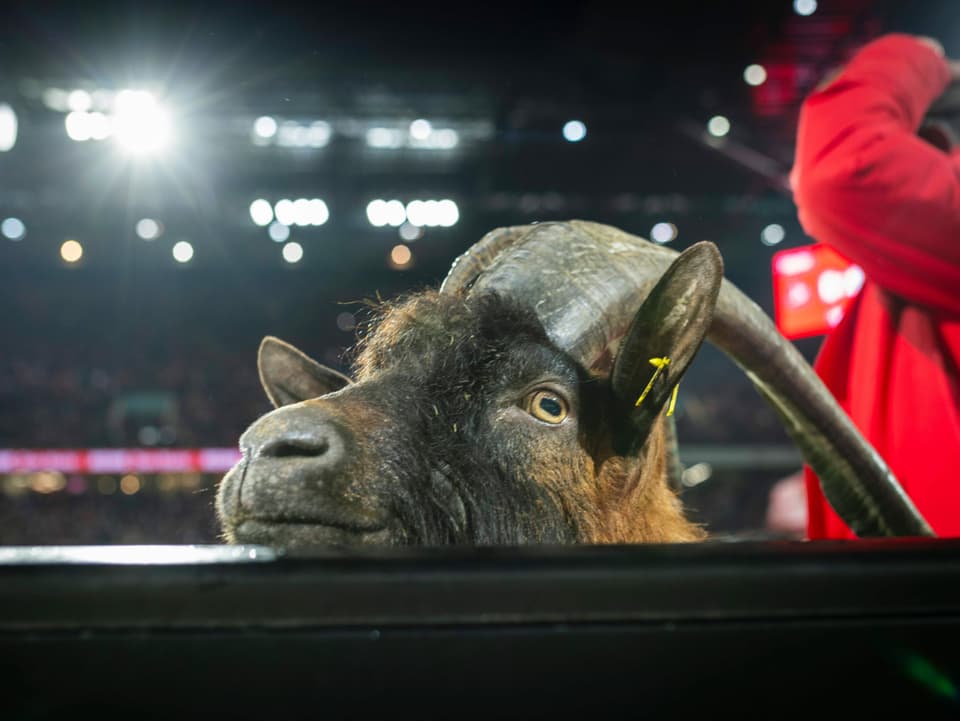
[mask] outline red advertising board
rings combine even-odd
[[[774,254],[772,261],[774,308],[776,325],[787,338],[794,339],[824,334],[839,323],[848,305],[861,289],[864,281],[864,274],[861,268],[847,260],[826,245],[815,244],[780,251]]]

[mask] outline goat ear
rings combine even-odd
[[[321,365],[293,346],[275,337],[267,336],[261,342],[258,353],[258,366],[260,381],[268,397],[274,406],[278,407],[325,395],[346,386],[352,382],[348,377],[331,368]]]
[[[702,241],[691,246],[676,258],[645,299],[621,342],[613,367],[611,382],[613,393],[624,410],[625,424],[618,434],[619,450],[633,454],[644,444],[654,422],[698,351],[711,323],[723,275],[723,263],[717,247],[712,242]]]

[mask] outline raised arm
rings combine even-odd
[[[936,41],[893,33],[866,44],[837,76],[809,96],[804,102],[799,119],[795,163],[790,177],[800,221],[806,232],[863,267],[869,278],[884,288],[911,301],[951,312],[960,312],[960,162],[916,135],[927,109],[951,81],[952,67]]]

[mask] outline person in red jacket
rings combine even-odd
[[[960,65],[946,58],[941,44],[929,38],[894,33],[877,38],[859,49],[841,71],[805,99],[800,114],[791,184],[801,226],[812,238],[831,247],[864,270],[866,282],[841,321],[826,337],[813,366],[821,378],[888,465],[938,536],[960,536],[960,186],[960,151],[937,147],[918,134],[930,106],[953,81],[960,81]],[[826,502],[815,475],[806,467],[809,539],[856,537]]]

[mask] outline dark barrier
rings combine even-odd
[[[960,541],[938,539],[823,543],[751,542],[656,546],[498,549],[431,549],[289,555],[269,548],[196,546],[0,548],[0,719],[103,718],[104,714],[134,719],[241,718],[277,719],[416,718],[831,718],[841,713],[851,718],[907,713],[911,719],[960,717]]]

